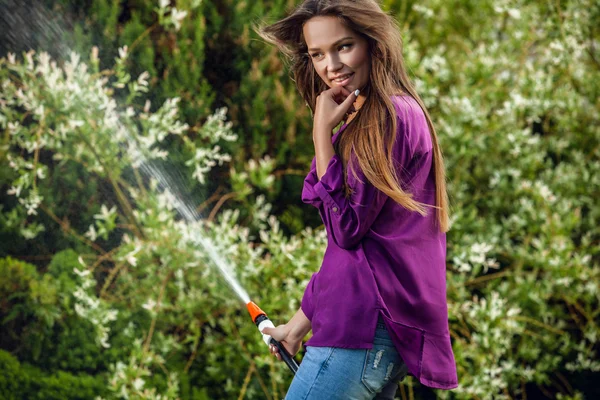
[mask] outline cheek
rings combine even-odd
[[[313,66],[317,74],[321,79],[321,80],[327,84],[329,83],[328,81],[327,74],[324,68],[320,66],[313,64]]]
[[[360,68],[368,73],[369,67],[370,67],[369,60],[367,52],[363,50],[364,51],[357,52],[354,56],[353,62],[356,69]]]

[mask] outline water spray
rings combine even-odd
[[[253,321],[256,325],[263,338],[263,341],[268,345],[273,345],[277,347],[282,359],[294,375],[298,369],[298,365],[294,359],[281,343],[270,336],[262,333],[262,329],[266,327],[274,328],[274,325],[263,310],[258,307],[254,302],[250,301],[245,304]]]
[[[235,278],[230,268],[210,240],[206,238],[195,229],[190,229],[186,234],[186,239],[194,242],[202,246],[216,265],[218,269],[227,282],[234,291],[246,305],[251,317],[261,334],[264,342],[268,345],[273,345],[277,347],[282,359],[294,375],[298,369],[298,364],[281,343],[270,336],[262,333],[262,329],[266,327],[274,327],[274,325],[263,310],[260,309],[255,303],[251,301],[248,294]],[[175,207],[185,219],[192,223],[201,219],[195,208],[191,206],[189,202],[184,201],[177,189],[166,176],[166,171],[160,169],[151,163],[138,151],[137,153],[140,157],[140,166],[143,172],[157,179],[158,183],[168,190],[172,193],[171,199]],[[130,144],[130,148],[136,150],[140,148],[135,137],[129,134]]]
[[[245,304],[265,343],[276,346],[282,359],[294,374],[298,369],[298,364],[281,343],[270,336],[262,333],[262,328],[275,326],[264,311],[251,301],[247,293],[235,278],[230,268],[222,257],[218,254],[217,250],[210,240],[206,238],[196,229],[191,229],[185,233],[186,239],[201,245],[206,251],[230,286]],[[141,147],[137,138],[126,130],[129,141],[129,150],[143,172],[157,180],[160,185],[171,193],[170,199],[175,207],[184,218],[191,223],[197,222],[201,219],[196,210],[178,191],[176,186],[172,183],[173,179],[168,179],[166,171],[149,162]]]

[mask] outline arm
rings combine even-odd
[[[305,180],[301,199],[306,203],[311,204],[318,208],[322,218],[328,234],[339,247],[346,249],[354,248],[368,231],[388,197],[367,181],[359,167],[357,162],[353,163],[360,181],[347,169],[348,184],[355,192],[347,199],[345,195],[341,158],[335,154],[330,140],[322,139],[327,137],[322,133],[313,135],[314,139],[316,156],[311,166],[311,170]]]
[[[301,346],[302,340],[311,329],[311,323],[300,307],[292,318],[287,324],[280,325],[274,328],[263,328],[262,333],[270,335],[276,340],[283,344],[287,351],[293,356],[298,352]],[[281,359],[277,347],[274,346],[270,346],[270,350],[280,361]]]
[[[335,154],[335,153],[331,139],[331,131],[328,135],[327,132],[320,132],[316,131],[318,132],[313,132],[313,142],[315,147],[316,163],[316,170],[319,181],[325,173],[327,169],[329,163],[331,159]]]
[[[311,323],[306,316],[300,307],[292,318],[287,324],[290,330],[289,335],[292,338],[300,341],[310,332],[311,328]]]

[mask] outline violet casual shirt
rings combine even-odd
[[[458,386],[456,367],[449,334],[446,292],[446,236],[434,224],[436,217],[435,209],[427,207],[427,216],[408,211],[369,183],[355,161],[354,166],[359,182],[347,167],[348,185],[355,191],[348,199],[344,195],[341,158],[334,154],[320,182],[316,172],[316,157],[312,162],[311,170],[305,179],[302,194],[302,201],[317,207],[326,229],[328,242],[320,270],[311,277],[301,302],[301,308],[311,322],[313,335],[305,345],[350,348],[372,348],[378,316],[380,312],[398,352],[408,367],[408,371],[424,385],[434,388],[451,389]],[[429,204],[435,204],[435,190],[432,143],[425,115],[417,102],[409,95],[391,97],[396,108],[397,129],[393,155],[403,187],[413,193],[416,200]],[[333,144],[348,124],[344,123],[332,138]]]

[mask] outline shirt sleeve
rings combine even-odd
[[[344,249],[350,249],[355,247],[369,230],[389,197],[375,187],[367,180],[359,166],[354,153],[352,153],[353,163],[358,179],[355,178],[353,173],[347,168],[347,182],[354,192],[347,198],[344,192],[344,184],[341,158],[336,154],[329,161],[326,171],[319,182],[316,170],[316,158],[313,159],[311,170],[305,180],[302,195],[303,202],[313,205],[318,208],[328,234],[337,246]],[[405,132],[405,126],[399,118],[397,118],[397,127],[396,142],[394,146],[393,155],[401,176],[401,169],[407,166],[411,158],[410,147]]]

